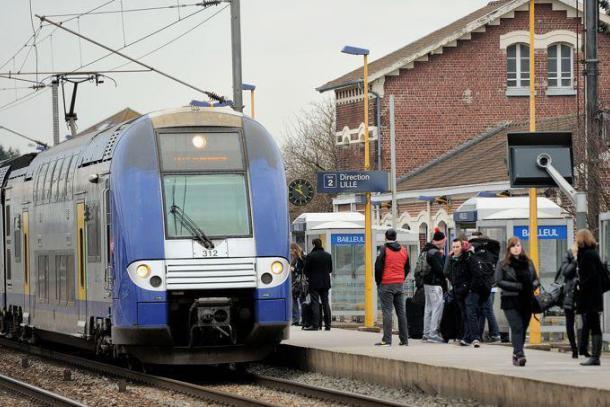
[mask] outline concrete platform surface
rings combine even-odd
[[[460,397],[469,397],[500,405],[563,405],[610,406],[610,358],[603,357],[601,367],[584,367],[579,365],[585,358],[572,359],[570,354],[526,349],[527,364],[524,368],[512,366],[512,351],[510,347],[497,344],[481,344],[480,348],[458,346],[453,343],[445,344],[423,343],[419,340],[410,340],[408,347],[398,346],[398,336],[393,336],[393,347],[375,347],[374,343],[381,339],[381,334],[341,329],[334,329],[330,331],[304,331],[297,327],[292,327],[289,340],[283,342],[286,350],[290,349],[292,353],[301,352],[300,363],[311,369],[332,375],[349,376],[392,386],[416,385],[426,391]],[[535,396],[529,392],[542,393]]]

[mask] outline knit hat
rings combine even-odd
[[[433,241],[440,241],[438,242],[445,240],[446,237],[444,233],[440,231],[441,230],[437,227],[435,227],[434,230]]]

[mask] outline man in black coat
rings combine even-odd
[[[304,273],[308,280],[313,314],[312,326],[303,328],[306,330],[316,330],[320,323],[320,302],[322,303],[325,327],[327,331],[331,329],[331,314],[328,295],[329,290],[331,287],[330,273],[332,273],[332,256],[324,250],[320,239],[314,239],[312,243],[314,247],[312,251],[307,255],[305,262]]]

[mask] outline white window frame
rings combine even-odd
[[[528,78],[522,78],[523,70],[521,64],[522,55],[522,51],[524,47],[530,47],[526,44],[522,43],[515,43],[507,47],[507,79],[506,77],[507,88],[510,89],[529,88],[529,82],[531,78],[531,75],[529,71],[529,48],[527,52],[528,64]],[[513,58],[508,56],[508,49],[514,46],[515,48],[515,53],[516,85],[509,85],[508,82],[509,81],[508,74],[509,74],[508,67],[508,62],[509,58]],[[522,83],[527,80],[528,84],[526,86]]]
[[[574,83],[574,47],[570,44],[560,42],[562,43],[554,43],[547,48],[547,62],[548,88],[546,93],[551,96],[556,95],[562,95],[575,94]],[[562,70],[563,46],[568,47],[570,55],[569,76],[564,76],[564,71]],[[556,71],[552,74],[549,68],[551,59],[550,54],[551,48],[556,48],[556,55],[554,58],[556,61]],[[569,79],[569,85],[563,85],[561,81]],[[549,85],[552,78],[556,81],[556,85]]]

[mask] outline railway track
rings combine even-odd
[[[85,407],[85,404],[72,400],[60,395],[32,385],[0,374],[0,387],[10,392],[16,393],[42,404],[55,407]]]
[[[31,345],[0,338],[0,345],[12,349],[98,373],[132,382],[161,388],[190,396],[210,402],[239,407],[244,406],[278,407],[282,404],[275,404],[209,388],[207,386],[131,370],[114,365]],[[322,400],[335,404],[366,407],[373,406],[404,407],[404,404],[378,399],[372,397],[307,385],[287,380],[252,374],[247,374],[240,378],[240,383],[251,384],[279,391]],[[57,404],[62,406],[83,404]]]

